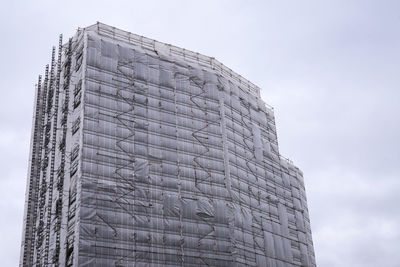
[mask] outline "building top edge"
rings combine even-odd
[[[176,57],[178,57],[190,62],[197,63],[205,67],[208,67],[235,81],[250,93],[254,95],[258,98],[260,98],[260,87],[259,87],[231,69],[229,68],[213,57],[206,56],[202,54],[176,46],[162,42],[126,31],[117,28],[100,22],[96,23],[83,29],[89,31],[94,31],[100,35],[104,35],[111,38],[152,50],[157,50],[157,48],[162,47],[168,53]],[[272,107],[265,103],[269,109],[273,109]]]

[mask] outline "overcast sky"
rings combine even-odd
[[[385,267],[400,266],[400,89],[400,1],[339,0],[323,1],[288,0],[272,1],[146,1],[83,1],[1,1],[0,20],[0,98],[0,170],[0,252],[1,266],[17,266],[19,259],[24,199],[29,149],[34,89],[38,74],[43,74],[45,65],[49,63],[52,45],[58,44],[58,34],[62,32],[66,38],[72,36],[78,27],[84,27],[100,21],[113,26],[214,57],[262,88],[262,98],[275,108],[280,151],[304,171],[317,264],[319,266]]]

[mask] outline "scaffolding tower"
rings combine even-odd
[[[60,35],[58,49],[53,47],[50,66],[46,66],[44,77],[39,76],[37,84],[32,132],[30,164],[28,176],[20,266],[315,266],[315,260],[303,176],[301,171],[279,153],[273,108],[262,102],[259,88],[215,59],[184,49],[136,35],[101,23],[81,29],[64,44]]]

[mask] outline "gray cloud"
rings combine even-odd
[[[400,38],[398,31],[400,24],[400,3],[396,1],[246,1],[226,1],[115,1],[111,3],[104,1],[73,1],[57,4],[51,1],[13,1],[5,3],[0,13],[1,52],[0,109],[0,165],[2,172],[0,179],[0,203],[2,238],[0,245],[0,256],[3,266],[16,266],[18,262],[28,156],[33,98],[33,85],[50,57],[51,45],[56,44],[59,32],[70,37],[78,27],[84,27],[99,21],[130,31],[216,57],[222,62],[263,88],[262,95],[264,100],[275,107],[280,149],[283,155],[292,159],[304,171],[317,261],[318,266],[399,266],[400,214],[398,193],[400,188],[400,146],[399,87]]]

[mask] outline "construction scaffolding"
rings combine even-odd
[[[302,172],[279,154],[273,110],[260,99],[259,88],[212,58],[97,23],[81,30],[63,46],[61,36],[56,64],[54,48],[50,73],[47,66],[44,82],[38,81],[36,106],[31,153],[31,170],[28,179],[27,201],[24,234],[21,253],[21,266],[194,266],[315,266],[315,261]],[[41,166],[41,171],[32,166]]]

